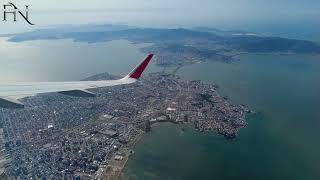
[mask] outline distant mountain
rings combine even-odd
[[[113,40],[124,39],[134,42],[141,43],[169,44],[172,43],[191,46],[195,46],[198,50],[205,47],[207,49],[216,49],[216,47],[220,47],[220,51],[226,52],[230,51],[249,52],[272,52],[295,53],[320,53],[320,45],[316,42],[300,40],[296,40],[277,37],[267,37],[248,32],[240,31],[224,31],[212,28],[207,28],[203,27],[190,29],[178,28],[180,29],[168,29],[146,28],[138,28],[126,26],[114,25],[72,25],[38,30],[14,35],[8,40],[12,42],[18,42],[34,40],[74,39],[76,41],[92,43],[109,41]]]
[[[16,42],[35,40],[44,40],[61,39],[65,39],[69,38],[79,41],[91,43],[108,41],[118,39],[125,39],[130,40],[136,42],[143,42],[166,41],[179,41],[184,40],[188,38],[197,39],[201,39],[214,40],[221,39],[220,37],[206,32],[201,32],[184,29],[164,29],[142,28],[133,28],[135,29],[115,30],[109,30],[89,32],[73,31],[68,30],[68,31],[57,29],[43,29],[25,33],[17,34],[10,38],[9,41]]]

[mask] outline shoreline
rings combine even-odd
[[[132,154],[133,153],[129,154],[126,155],[123,161],[123,165],[118,170],[117,176],[114,178],[107,177],[111,175],[107,173],[108,171],[105,171],[105,177],[102,179],[109,180],[120,180],[121,174],[122,174],[125,167],[126,167],[130,157]],[[141,131],[141,135],[140,133],[134,140],[129,143],[128,147],[125,147],[126,150],[126,148],[130,151],[134,151],[135,146],[139,143],[146,134],[150,132]],[[158,121],[151,123],[151,130],[153,126],[157,126],[157,125],[166,123],[172,125],[186,125],[191,126],[193,125],[189,122],[175,123],[177,122],[171,121]],[[249,114],[254,115],[258,114],[257,112],[253,111],[248,109],[248,110],[244,116],[244,119],[247,119]],[[194,130],[202,133],[204,132],[199,131],[199,129],[192,127]],[[114,158],[115,155],[114,155],[110,163],[111,165],[111,163],[116,161]],[[218,136],[224,136],[218,132],[217,133]],[[226,141],[233,140],[227,138]],[[107,166],[106,170],[109,168]],[[108,166],[110,166],[109,164]]]
[[[110,180],[120,180],[121,174],[122,174],[125,167],[126,167],[130,157],[133,153],[131,153],[129,152],[125,157],[122,164],[121,168],[118,167],[118,172],[116,176],[117,177],[112,178],[107,176],[111,176],[107,173],[108,171],[105,171],[105,175],[104,175],[103,179]],[[135,146],[139,143],[146,134],[150,132],[141,131],[141,133],[140,134],[136,136],[136,138],[128,144],[128,147],[124,147],[124,149],[126,149],[131,152],[134,151]],[[176,124],[176,123],[169,121],[161,121],[154,123],[150,127],[159,125],[157,124],[167,123],[172,125]],[[114,159],[115,155],[114,155],[110,163],[111,165],[112,163],[113,162],[118,162]],[[108,167],[116,168],[116,167],[108,165],[106,168],[106,170],[108,170]],[[186,124],[188,124],[187,122]]]
[[[142,139],[146,132],[142,131],[131,141],[124,147],[123,147],[118,151],[125,155],[122,155],[123,159],[119,161],[114,158],[117,156],[117,153],[114,154],[111,159],[109,164],[104,170],[104,172],[100,179],[111,180],[119,180],[121,175],[122,174],[124,169],[126,166],[130,156],[132,155],[134,150],[133,150],[137,143]]]
[[[122,168],[120,171],[120,172],[116,180],[119,180],[120,176],[123,172],[124,168],[126,167],[129,160],[130,156],[134,153],[134,150],[133,150],[137,144],[138,143],[140,142],[146,133],[146,132],[141,131],[143,132],[137,136],[133,142],[132,140],[132,143],[129,148],[130,148],[130,151],[133,151],[133,153],[131,153],[128,155]]]

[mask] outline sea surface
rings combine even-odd
[[[315,180],[320,179],[320,144],[318,140],[320,133],[320,56],[292,56],[268,54],[249,54],[241,56],[241,61],[229,64],[214,62],[193,65],[181,69],[179,74],[186,79],[199,79],[210,82],[214,82],[219,85],[221,94],[229,96],[232,102],[243,104],[260,113],[254,116],[247,116],[248,126],[241,131],[239,138],[235,141],[229,142],[214,133],[208,134],[202,134],[190,128],[185,132],[181,133],[181,127],[174,125],[160,125],[154,128],[152,132],[146,136],[136,148],[136,152],[132,157],[122,176],[122,180],[131,179],[169,179],[173,180],[214,179],[222,179],[226,180],[237,179],[278,179]]]
[[[130,179],[162,180],[227,179],[255,179],[271,179],[316,180],[320,179],[320,117],[320,56],[310,55],[245,54],[241,56],[240,61],[230,64],[212,61],[183,67],[176,72],[183,78],[201,80],[215,83],[220,87],[219,92],[224,96],[228,96],[232,102],[246,105],[260,114],[247,116],[248,126],[241,130],[239,138],[234,141],[228,141],[215,133],[200,133],[187,125],[181,126],[169,124],[159,124],[154,127],[151,133],[145,135],[136,148],[121,176],[123,180]],[[103,72],[108,72],[118,75],[125,75],[146,56],[137,49],[147,44],[134,44],[123,40],[92,44],[75,42],[71,40],[33,41],[18,43],[7,42],[5,38],[0,38],[0,45],[0,83],[20,81],[46,81],[79,80],[92,75]],[[163,70],[152,64],[148,71],[149,73]],[[165,71],[171,73],[171,68]],[[180,130],[183,126],[185,131]]]

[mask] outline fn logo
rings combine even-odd
[[[25,9],[22,11],[15,5],[13,3],[3,4],[3,21],[8,21],[6,20],[10,17],[15,23],[17,20],[17,15],[20,15],[28,24],[33,25],[35,25],[29,21],[29,5],[25,5]]]

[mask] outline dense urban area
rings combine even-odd
[[[67,96],[57,93],[44,94],[25,98],[21,101],[27,106],[23,109],[12,110],[0,109],[0,117],[1,129],[0,134],[2,143],[1,162],[7,162],[2,176],[11,179],[101,179],[111,175],[110,179],[117,179],[119,172],[124,165],[118,166],[118,171],[114,170],[116,162],[126,161],[132,150],[133,144],[137,142],[144,133],[150,131],[152,124],[157,122],[188,123],[201,132],[213,131],[224,136],[228,139],[232,139],[236,137],[240,129],[246,125],[245,116],[249,111],[242,105],[234,105],[229,103],[225,97],[219,96],[216,85],[197,81],[182,80],[178,76],[159,73],[154,73],[148,75],[136,84],[103,88],[92,90],[97,96],[92,98],[76,97]],[[115,79],[115,76],[104,73],[85,80]]]

